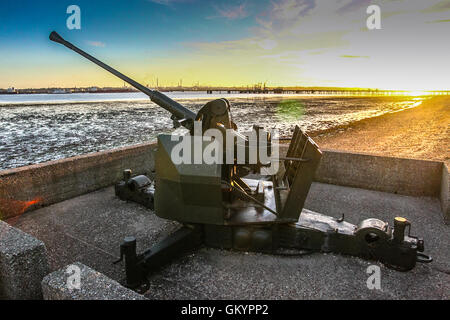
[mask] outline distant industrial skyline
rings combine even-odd
[[[340,1],[318,0],[234,0],[224,1],[183,0],[77,1],[20,1],[4,0],[0,12],[0,88],[90,87],[121,87],[123,82],[68,50],[48,40],[48,35],[53,29],[78,46],[143,84],[151,86],[188,86],[243,87],[265,82],[268,87],[353,87],[408,90],[450,90],[450,66],[448,62],[450,23],[450,1],[446,0],[344,0]],[[369,30],[366,25],[368,5],[377,4],[381,10],[381,30]],[[81,8],[80,30],[67,29],[67,8],[74,4]]]

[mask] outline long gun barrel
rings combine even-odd
[[[149,96],[152,101],[171,113],[180,123],[180,124],[189,129],[192,129],[192,121],[195,120],[196,114],[160,92],[156,90],[152,90],[144,86],[95,58],[64,39],[57,33],[54,31],[50,33],[49,39],[53,41],[61,44],[83,56],[89,60],[123,80],[142,92]]]

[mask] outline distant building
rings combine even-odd
[[[57,88],[59,89],[54,89],[50,91],[50,93],[55,94],[63,94],[70,93],[70,91],[65,90],[67,89],[63,89]]]
[[[97,87],[89,87],[88,90],[90,92],[95,92],[99,91],[99,88]]]

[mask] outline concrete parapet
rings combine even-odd
[[[52,273],[46,276],[42,281],[42,291],[45,300],[146,300],[144,296],[140,295],[133,291],[124,287],[117,282],[98,272],[76,261],[75,263]],[[79,286],[77,289],[76,281],[72,283],[73,288],[69,288],[68,283],[70,277],[75,277],[79,275]]]
[[[122,178],[122,170],[130,168],[137,174],[149,174],[154,165],[154,157],[152,152],[156,145],[152,143],[138,145],[90,154],[18,168],[0,171],[0,221],[16,216],[41,206],[45,206],[65,200],[112,185]]]
[[[449,170],[448,166],[444,163],[442,171],[441,188],[440,196],[441,206],[445,222],[450,225],[450,177]]]
[[[41,281],[49,271],[46,248],[43,242],[38,240],[30,235],[19,230],[0,220],[0,297],[7,299],[38,299],[42,298],[41,285]]]
[[[316,174],[315,180],[319,182],[344,186],[354,187],[397,194],[415,196],[428,196],[435,197],[439,196],[441,188],[442,170],[443,162],[388,157],[365,154],[361,154],[338,151],[325,150],[321,163]]]
[[[39,207],[59,202],[112,185],[121,179],[123,170],[129,168],[136,174],[149,174],[154,168],[154,152],[156,148],[156,143],[143,144],[95,153],[19,168],[0,171],[0,220],[16,216]],[[315,181],[325,183],[414,196],[424,196],[439,197],[445,212],[444,216],[449,216],[448,192],[448,169],[443,162],[412,159],[397,158],[330,150],[323,150],[324,155],[315,177]],[[280,144],[280,155],[286,154],[288,144]]]

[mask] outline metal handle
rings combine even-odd
[[[433,259],[432,257],[422,253],[419,252],[417,253],[416,262],[425,263],[430,263],[434,260]]]

